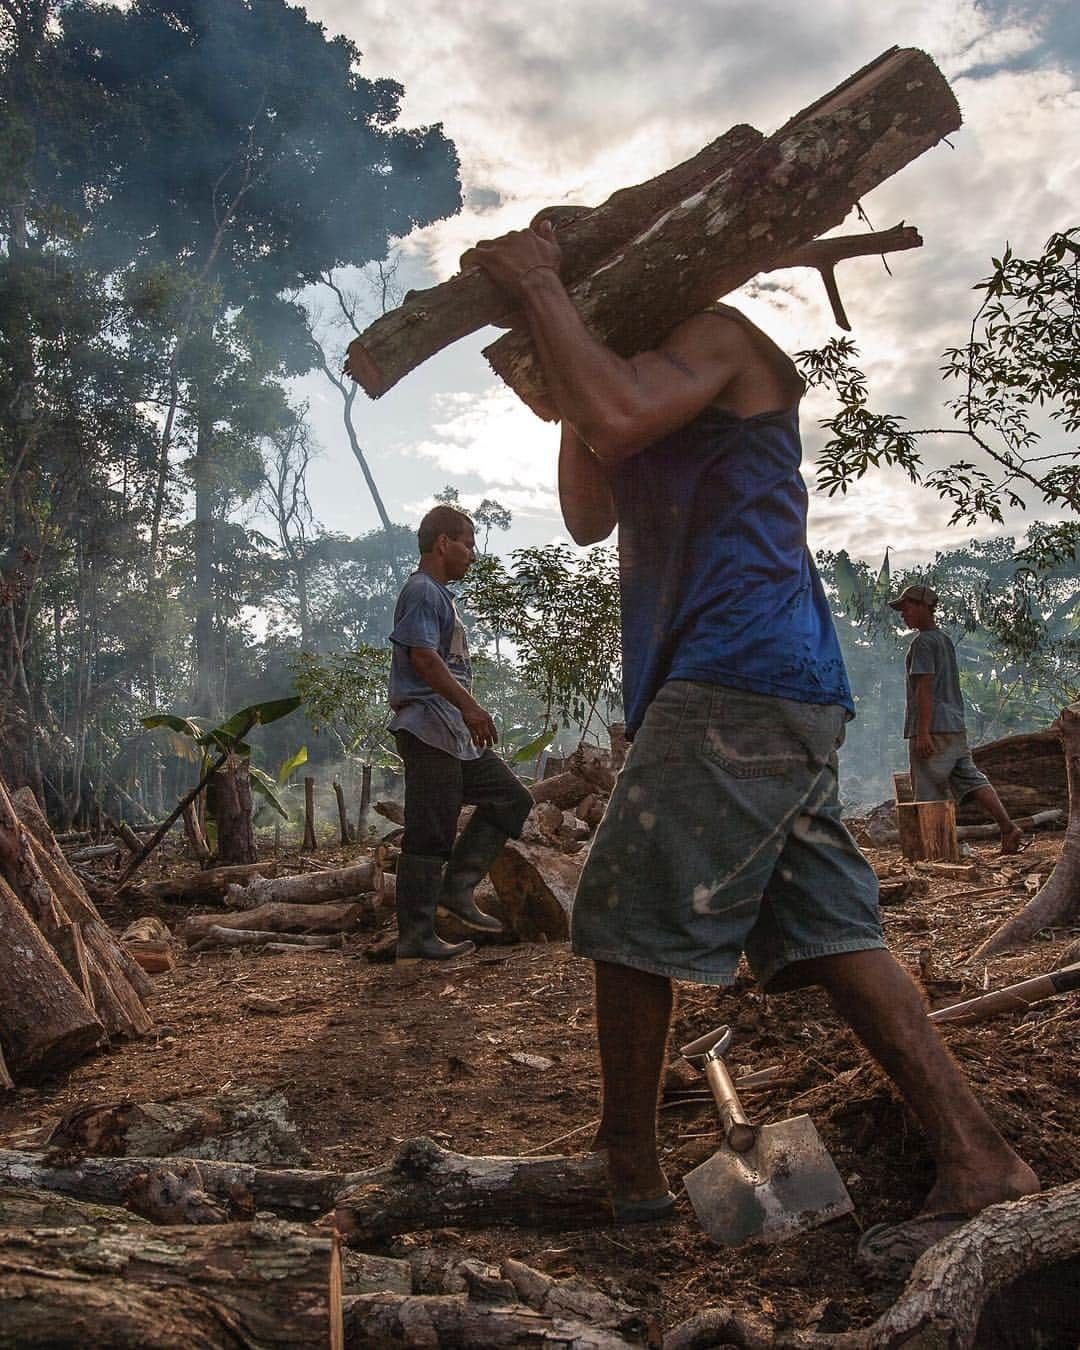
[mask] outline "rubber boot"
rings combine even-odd
[[[473,897],[474,888],[486,874],[491,864],[501,851],[508,837],[507,833],[475,813],[457,841],[448,864],[438,904],[468,927],[487,933],[500,933],[505,930],[500,920],[478,908]]]
[[[442,880],[443,862],[441,858],[402,853],[398,861],[396,881],[396,906],[398,925],[396,959],[398,963],[426,960],[440,961],[467,954],[475,950],[475,944],[469,941],[453,944],[446,942],[436,934],[434,923]]]

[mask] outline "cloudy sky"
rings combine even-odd
[[[459,150],[466,207],[460,215],[403,242],[402,278],[410,286],[426,286],[453,273],[460,252],[476,239],[523,226],[546,203],[597,202],[686,158],[737,121],[769,132],[891,45],[921,47],[948,76],[964,113],[963,129],[886,182],[862,203],[876,229],[907,220],[923,234],[924,248],[891,257],[892,278],[874,258],[842,264],[838,278],[878,409],[906,414],[914,426],[941,426],[946,389],[938,374],[943,349],[963,342],[976,300],[971,288],[1008,240],[1017,253],[1038,251],[1050,233],[1077,223],[1076,185],[1080,178],[1080,7],[1070,0],[1012,4],[1002,0],[895,0],[885,7],[849,0],[684,0],[677,7],[648,0],[550,0],[543,6],[496,6],[484,0],[307,0],[309,15],[358,43],[367,76],[391,76],[405,85],[404,125],[441,122]],[[359,433],[391,517],[412,524],[442,485],[453,483],[468,506],[492,496],[514,511],[514,527],[498,540],[499,550],[564,538],[554,493],[556,431],[538,422],[489,371],[479,351],[495,334],[487,329],[429,361],[377,402],[357,399]],[[946,527],[948,512],[934,497],[893,474],[879,471],[844,498],[812,493],[810,542],[877,561],[887,543],[902,566],[969,537]],[[311,379],[303,387],[323,452],[309,485],[317,515],[329,528],[360,534],[379,522],[340,428],[337,394]],[[788,351],[818,346],[837,333],[816,274],[788,272],[732,297]],[[827,405],[810,398],[802,410],[809,479]],[[850,218],[840,233],[866,228]]]

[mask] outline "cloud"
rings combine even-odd
[[[952,82],[966,119],[951,148],[940,145],[880,187],[863,204],[878,228],[906,219],[923,232],[924,248],[890,258],[892,278],[870,257],[842,265],[838,279],[878,410],[904,414],[915,427],[942,426],[950,390],[940,380],[941,353],[964,340],[978,297],[972,288],[1008,239],[1018,252],[1035,253],[1050,233],[1075,222],[1075,183],[1080,175],[1080,99],[1076,77],[1080,47],[1080,7],[1068,0],[897,0],[885,8],[853,0],[822,0],[811,6],[788,0],[686,0],[679,8],[638,0],[552,0],[542,9],[495,9],[483,0],[394,0],[308,0],[307,9],[333,32],[348,32],[363,51],[362,73],[402,80],[404,123],[442,122],[460,151],[467,206],[461,214],[406,240],[409,282],[423,285],[454,272],[459,254],[477,239],[522,226],[542,206],[559,200],[594,203],[685,158],[737,121],[769,131],[895,42],[927,49]],[[394,429],[395,450],[403,445],[417,473],[398,501],[415,503],[451,478],[463,493],[496,496],[528,519],[548,512],[556,529],[555,438],[489,377],[475,355],[467,379],[453,362],[427,425]],[[910,551],[934,552],[948,537],[948,508],[898,475],[878,470],[843,498],[813,498],[812,541],[832,547],[860,539],[872,557],[894,533]],[[772,274],[734,299],[788,351],[818,345],[836,332],[817,277],[793,272]],[[818,404],[808,403],[803,422],[809,460],[821,442]],[[925,446],[928,463],[946,462],[952,450],[944,441]]]

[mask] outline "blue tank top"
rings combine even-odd
[[[628,736],[634,733],[663,682],[670,679],[693,680],[805,702],[840,705],[855,714],[846,673],[824,591],[806,545],[807,492],[799,471],[801,452],[797,409],[743,418],[711,406],[686,425],[618,466],[613,483],[618,514],[622,626],[624,707]]]

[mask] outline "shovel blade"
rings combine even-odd
[[[836,1167],[809,1117],[805,1115],[759,1128],[754,1146],[742,1155],[724,1144],[712,1157],[684,1176],[684,1185],[700,1223],[714,1241],[731,1247],[752,1241],[767,1243],[780,1241],[852,1211],[854,1207]]]

